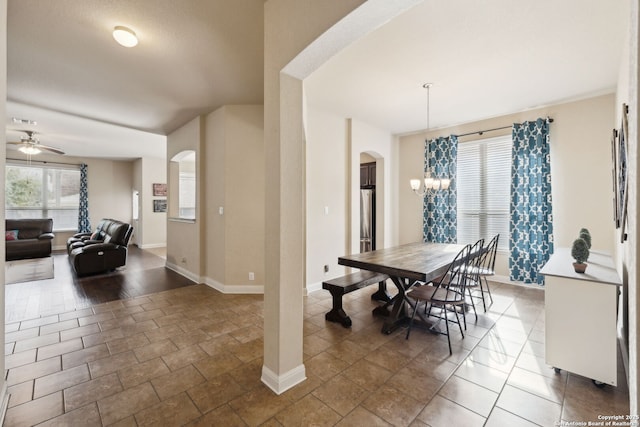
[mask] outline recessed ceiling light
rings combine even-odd
[[[133,47],[138,44],[138,40],[136,35],[134,31],[126,27],[122,26],[116,26],[113,31],[113,36],[116,41],[121,45],[125,47]]]

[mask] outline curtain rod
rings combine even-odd
[[[56,165],[69,166],[73,166],[80,167],[80,164],[74,163],[63,163],[46,161],[40,160],[26,159],[6,158],[7,161],[12,161],[28,163],[36,162],[37,163]]]
[[[502,126],[504,127],[500,127],[489,129],[471,132],[463,134],[453,134],[457,137],[462,137],[476,134],[481,135],[486,132],[488,132],[512,128],[512,126]],[[550,122],[548,123],[553,123],[554,119],[547,116],[547,120]]]

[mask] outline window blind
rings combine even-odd
[[[458,243],[464,244],[473,243],[482,237],[488,242],[495,234],[500,234],[499,250],[508,250],[510,191],[511,148],[511,135],[506,136],[462,143],[458,145],[457,174],[457,191]]]
[[[39,166],[8,163],[5,168],[5,217],[10,219],[29,218],[53,218],[54,231],[77,229],[78,219],[80,184],[80,170],[76,167],[70,167],[53,165]]]

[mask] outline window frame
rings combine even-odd
[[[7,175],[10,167],[21,168],[29,168],[41,171],[41,186],[42,192],[40,200],[42,204],[41,206],[21,207],[11,207],[7,205],[7,200],[5,197],[5,218],[11,219],[7,214],[8,211],[40,211],[42,218],[51,218],[48,212],[59,211],[75,211],[77,217],[79,214],[80,204],[78,199],[78,203],[75,207],[67,207],[63,206],[55,207],[51,206],[49,202],[48,192],[46,178],[50,170],[61,170],[74,172],[78,172],[78,186],[79,188],[81,179],[80,172],[80,165],[66,164],[60,164],[44,162],[41,164],[24,163],[16,160],[7,160],[5,167],[5,195],[6,193],[6,186],[9,182]],[[77,225],[70,228],[60,228],[56,227],[57,221],[53,222],[53,232],[72,232],[77,231]],[[57,187],[54,193],[60,191],[60,180],[53,184]]]
[[[474,243],[476,239],[472,242],[465,242],[460,239],[460,231],[464,229],[459,222],[476,214],[478,221],[477,230],[474,230],[478,238],[484,238],[486,244],[496,233],[495,229],[500,229],[500,235],[498,252],[509,253],[509,241],[508,237],[510,217],[510,189],[511,185],[510,178],[505,185],[507,191],[503,201],[502,191],[498,197],[491,198],[491,191],[488,187],[488,177],[489,163],[487,154],[491,144],[502,143],[502,148],[509,153],[508,160],[502,163],[504,167],[503,173],[510,177],[511,173],[511,154],[513,142],[510,134],[507,135],[466,141],[458,144],[458,151],[457,170],[459,175],[464,168],[460,163],[461,152],[468,148],[478,148],[477,166],[479,177],[478,199],[479,203],[479,209],[462,209],[460,201],[461,190],[459,178],[457,184],[457,233],[458,243]],[[495,227],[491,230],[489,218],[491,215],[504,217],[499,223],[502,227]],[[495,205],[496,200],[503,204],[501,209],[492,208],[488,205]],[[465,229],[474,229],[473,225]]]

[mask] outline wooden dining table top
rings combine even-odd
[[[422,242],[417,242],[361,253],[339,257],[337,264],[386,274],[393,277],[428,282],[440,276],[446,272],[448,266],[465,245]]]

